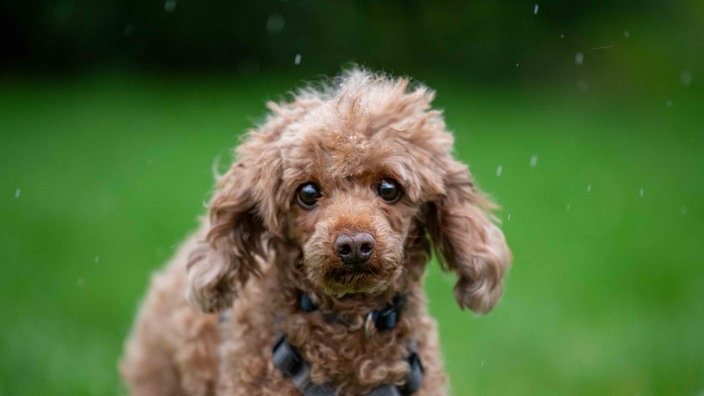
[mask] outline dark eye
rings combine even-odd
[[[394,179],[385,178],[377,185],[376,190],[377,194],[385,201],[390,204],[397,202],[400,198],[403,192],[401,186]]]
[[[316,204],[318,200],[322,195],[318,186],[315,183],[309,182],[301,185],[297,190],[296,196],[297,202],[300,206],[307,210],[312,209]]]

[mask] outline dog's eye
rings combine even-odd
[[[318,200],[322,195],[318,186],[315,183],[310,182],[302,184],[298,189],[296,196],[298,204],[305,209],[309,210],[313,208],[316,204]]]
[[[379,196],[385,201],[390,204],[397,202],[400,198],[403,192],[401,186],[394,179],[384,178],[376,187],[376,191]]]

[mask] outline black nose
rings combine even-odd
[[[375,244],[375,239],[371,234],[364,232],[360,232],[349,235],[338,235],[334,242],[334,249],[336,253],[345,265],[354,265],[366,263],[370,258],[374,250]]]

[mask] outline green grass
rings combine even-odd
[[[674,88],[665,94],[611,95],[606,90],[481,88],[441,79],[427,81],[439,90],[438,103],[456,137],[456,154],[469,163],[479,184],[504,206],[499,216],[515,257],[503,300],[491,314],[482,318],[459,310],[452,299],[453,278],[431,265],[427,285],[432,311],[440,323],[443,351],[455,394],[698,394],[704,390],[704,268],[701,257],[704,216],[704,96],[698,86]],[[292,78],[259,78],[248,82],[226,77],[189,78],[109,73],[64,80],[0,79],[0,247],[0,395],[92,395],[121,393],[116,361],[151,272],[162,265],[189,230],[193,229],[211,190],[214,159],[226,164],[238,135],[264,114],[264,100],[278,97],[296,84]]]

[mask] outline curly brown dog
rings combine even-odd
[[[220,180],[210,206],[209,216],[163,271],[155,275],[126,348],[120,371],[133,395],[440,395],[448,393],[435,321],[427,314],[427,300],[422,287],[424,270],[433,248],[444,269],[453,271],[459,276],[453,292],[460,307],[483,313],[490,311],[500,298],[511,255],[501,231],[492,221],[493,204],[475,188],[468,167],[451,157],[453,138],[447,131],[440,111],[429,107],[435,93],[420,85],[410,87],[408,79],[395,79],[354,68],[324,87],[301,89],[289,103],[269,104],[271,113],[261,126],[250,132],[236,151],[237,160]]]

